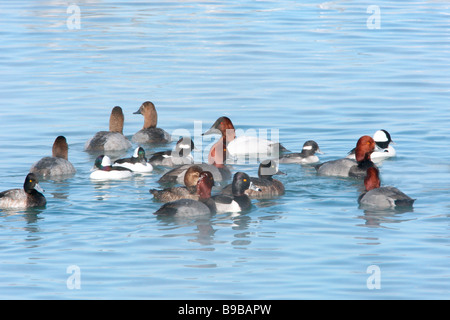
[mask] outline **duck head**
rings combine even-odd
[[[197,194],[199,195],[200,199],[207,199],[211,197],[211,192],[212,188],[214,185],[214,181],[212,173],[208,171],[204,171],[200,173],[197,184]]]
[[[144,129],[151,128],[153,128],[157,126],[157,122],[158,118],[157,113],[155,106],[152,102],[148,101],[147,101],[143,103],[142,104],[137,111],[132,114],[140,114],[144,116]]]
[[[370,160],[370,156],[373,152],[375,149],[376,144],[373,138],[369,136],[362,136],[358,141],[355,149],[355,153],[356,161],[359,162],[366,160]]]

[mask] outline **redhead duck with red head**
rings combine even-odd
[[[364,180],[365,190],[358,198],[358,202],[361,207],[366,207],[376,209],[410,208],[412,207],[415,200],[411,198],[395,187],[387,186],[380,187],[379,170],[374,167],[367,168],[367,174]]]
[[[355,160],[346,158],[339,159],[325,162],[316,166],[315,165],[318,175],[329,176],[364,178],[366,176],[367,168],[376,166],[371,160],[371,155],[375,148],[375,142],[373,138],[369,136],[362,136],[357,142],[355,150]]]
[[[236,136],[235,128],[232,122],[228,117],[222,116],[216,120],[209,130],[208,130],[202,135],[220,134],[221,138],[211,150],[209,158],[209,162],[212,163],[213,159],[224,164],[228,156],[234,157],[239,156],[251,156],[262,157],[273,156],[277,157],[282,152],[288,151],[279,143],[253,136]],[[223,156],[223,160],[219,158]]]

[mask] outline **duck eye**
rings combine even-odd
[[[243,181],[246,182],[248,180],[244,178]]]
[[[30,178],[29,182],[32,183],[32,180]]]

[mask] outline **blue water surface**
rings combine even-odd
[[[444,1],[247,1],[76,1],[71,5],[65,1],[1,1],[0,44],[0,190],[20,187],[33,162],[50,154],[53,140],[63,134],[69,142],[69,158],[78,172],[68,180],[41,180],[47,200],[46,208],[0,212],[0,299],[450,299],[450,142],[450,4]],[[147,190],[161,187],[157,182],[163,170],[125,180],[106,183],[92,182],[89,176],[95,157],[83,151],[85,142],[98,131],[107,129],[111,108],[119,104],[125,112],[124,134],[129,138],[143,126],[143,117],[133,114],[146,99],[154,102],[158,111],[158,126],[175,135],[184,129],[201,144],[194,157],[201,162],[215,137],[200,137],[222,114],[231,118],[237,128],[272,134],[288,149],[298,152],[306,140],[315,139],[324,153],[320,158],[325,161],[345,156],[359,137],[386,128],[396,143],[397,157],[384,161],[380,167],[382,184],[395,186],[417,200],[412,212],[371,212],[357,207],[361,183],[350,179],[318,177],[312,166],[280,165],[286,176],[277,176],[286,186],[286,194],[273,200],[253,200],[253,209],[241,215],[224,214],[194,219],[162,219],[152,215],[160,206]],[[250,161],[233,167],[256,176],[258,164]],[[147,155],[164,147],[146,146]],[[131,155],[131,149],[120,156]]]

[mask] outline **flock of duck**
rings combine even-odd
[[[379,170],[376,163],[396,155],[390,134],[385,130],[379,130],[371,137],[366,135],[359,138],[354,149],[350,151],[346,157],[321,163],[317,155],[321,153],[318,143],[311,140],[304,143],[300,153],[292,153],[277,142],[250,136],[237,136],[232,121],[227,117],[220,117],[203,135],[217,134],[221,136],[210,149],[207,163],[194,163],[191,151],[196,150],[193,141],[187,137],[180,138],[173,149],[154,153],[147,159],[142,145],[155,144],[166,144],[171,142],[171,135],[157,126],[157,113],[153,102],[145,101],[135,113],[144,115],[144,126],[128,140],[123,134],[124,117],[121,107],[116,106],[112,110],[109,123],[109,131],[99,131],[85,143],[84,151],[102,153],[95,159],[94,170],[89,177],[94,180],[112,180],[128,178],[137,173],[151,172],[155,166],[170,169],[157,180],[166,188],[149,190],[155,200],[164,204],[153,214],[160,215],[175,215],[190,216],[226,212],[241,212],[249,209],[252,204],[251,199],[277,197],[285,193],[284,184],[272,176],[284,174],[278,168],[279,163],[289,164],[314,165],[318,175],[326,176],[349,177],[363,180],[365,189],[357,200],[360,205],[376,209],[386,209],[400,207],[412,207],[415,200],[406,195],[395,187],[380,186]],[[41,207],[47,204],[37,179],[70,176],[77,172],[68,159],[68,145],[65,136],[58,136],[54,142],[51,157],[44,157],[32,165],[22,188],[6,190],[0,193],[0,209],[15,208]],[[250,177],[244,172],[231,173],[227,160],[242,156],[262,155],[268,155],[267,159],[260,162],[257,177]],[[113,162],[107,153],[129,150],[132,146],[132,142],[138,145],[131,157],[118,159]],[[224,186],[218,194],[212,195],[212,189],[216,182],[224,182],[232,180],[231,184]]]

